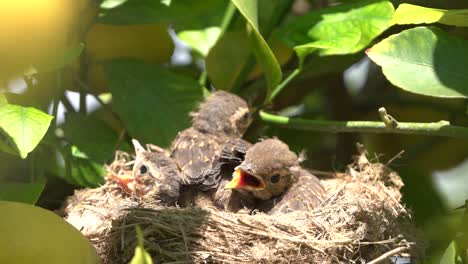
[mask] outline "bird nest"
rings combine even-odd
[[[370,163],[364,152],[358,156],[345,173],[331,173],[321,180],[327,194],[320,206],[308,212],[297,212],[274,216],[261,213],[242,212],[230,213],[211,208],[185,207],[165,207],[152,201],[126,195],[112,180],[99,188],[80,190],[67,200],[64,209],[65,218],[90,239],[102,257],[104,263],[128,263],[132,257],[137,243],[135,227],[139,225],[143,233],[145,247],[156,263],[354,263],[358,262],[379,263],[391,256],[416,257],[420,255],[424,246],[420,239],[419,233],[412,224],[410,211],[401,204],[401,193],[402,181],[397,173],[381,163]],[[115,173],[128,173],[129,155],[122,155],[108,168]]]

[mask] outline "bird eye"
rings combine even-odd
[[[279,182],[280,178],[280,175],[276,174],[272,176],[271,176],[270,180],[272,183],[276,183]]]
[[[249,113],[247,111],[241,118],[242,121],[247,121],[249,117]]]
[[[148,168],[144,165],[143,165],[139,168],[140,174],[146,174],[148,172]]]

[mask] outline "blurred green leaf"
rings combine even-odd
[[[119,136],[112,128],[92,115],[85,115],[77,113],[67,114],[66,121],[62,128],[63,128],[65,134],[65,138],[74,145],[75,145],[88,156],[93,160],[98,162],[103,163],[112,159]],[[131,147],[126,142],[122,142],[121,149],[127,150],[131,150]],[[91,131],[88,133],[83,133],[83,131]]]
[[[440,263],[441,264],[454,264],[461,263],[461,261],[458,261],[457,258],[457,247],[455,241],[452,241],[447,248],[442,256]]]
[[[270,91],[280,83],[282,79],[282,74],[280,66],[277,60],[269,46],[260,33],[258,25],[258,12],[257,8],[258,0],[230,0],[236,6],[239,11],[244,17],[248,24],[248,31],[252,39],[253,50],[258,62],[262,68],[265,74],[267,80],[268,86]]]
[[[47,131],[53,117],[37,109],[30,107],[24,107],[17,105],[7,104],[0,107],[0,127],[11,139],[16,147],[21,157],[24,158],[36,147]]]
[[[0,200],[21,202],[31,204],[35,204],[42,192],[46,183],[45,179],[40,181],[28,183],[24,182],[18,182],[0,181]]]
[[[403,4],[399,5],[395,13],[391,24],[405,25],[406,24],[424,24],[439,23],[448,25],[468,27],[468,9],[458,10],[449,10],[429,8],[410,4]]]
[[[429,96],[453,98],[466,98],[468,95],[468,70],[465,65],[468,60],[468,41],[453,37],[441,30],[436,28],[417,27],[412,29],[406,30],[398,34],[388,37],[368,50],[367,54],[372,60],[383,68],[383,72],[389,81],[393,84],[401,88],[410,92]]]
[[[86,154],[82,152],[75,146],[67,146],[60,149],[62,155],[65,161],[65,168],[61,168],[56,172],[59,176],[63,177],[70,182],[77,185],[84,187],[96,187],[104,183],[104,178],[105,172],[102,164],[97,163],[90,160]]]
[[[127,128],[131,136],[140,140],[146,143],[152,143],[164,147],[168,147],[178,132],[189,126],[189,112],[193,110],[197,104],[202,98],[202,90],[198,82],[194,80],[181,75],[176,75],[159,66],[133,60],[114,60],[105,64],[105,72],[109,87],[113,95],[113,99],[112,106]]]
[[[366,47],[378,36],[388,28],[394,12],[394,8],[390,1],[362,1],[360,2],[336,6],[311,12],[304,16],[294,19],[285,25],[281,31],[282,35],[286,42],[295,47],[299,57],[302,58],[320,48],[319,54],[323,55],[352,54],[360,51]]]
[[[213,47],[217,40],[220,35],[221,31],[219,27],[210,27],[200,30],[192,30],[180,31],[178,34],[179,38],[191,47],[197,52],[205,58],[208,54],[209,50]]]
[[[45,60],[34,64],[32,69],[28,70],[27,75],[37,74],[39,72],[50,72],[61,68],[69,64],[81,54],[85,47],[84,43],[78,43],[72,46],[67,47],[62,50],[55,51],[52,56],[49,57]]]
[[[129,0],[103,0],[100,5],[101,8],[106,9],[111,9],[116,7],[128,1]]]
[[[104,10],[97,19],[99,23],[116,24],[142,24],[165,23],[171,23],[177,31],[181,29],[202,29],[211,26],[220,24],[222,17],[220,10],[224,10],[227,2],[226,0],[211,0],[199,1],[195,5],[193,1],[181,0],[167,2],[159,0],[131,0],[118,5],[110,9]],[[112,5],[116,3],[111,3]]]
[[[206,59],[206,66],[209,78],[213,84],[217,89],[230,90],[233,86],[236,79],[239,75],[250,54],[250,49],[247,34],[243,31],[228,31],[223,34],[209,53]]]
[[[7,99],[4,94],[0,93],[0,107],[8,103]]]
[[[130,263],[131,264],[151,264],[153,263],[150,255],[144,248],[144,239],[143,234],[140,227],[137,224],[136,229],[136,234],[138,242],[138,244],[135,249],[135,253]]]

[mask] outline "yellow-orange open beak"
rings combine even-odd
[[[133,177],[134,176],[129,174],[119,175],[111,174],[110,177],[126,192],[130,194],[131,193],[135,191],[135,178]]]
[[[261,190],[265,188],[265,184],[264,184],[263,180],[255,176],[245,172],[240,169],[236,169],[233,174],[233,178],[230,182],[225,185],[225,189],[240,189]]]

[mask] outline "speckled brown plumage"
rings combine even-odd
[[[220,153],[223,148],[225,143],[234,140],[241,138],[250,123],[250,117],[248,105],[244,100],[236,95],[222,91],[216,91],[201,104],[198,110],[192,114],[192,127],[180,132],[172,144],[171,149],[171,156],[177,163],[181,171],[181,180],[182,184],[195,186],[204,191],[212,190],[218,187],[221,179],[221,165],[219,161]]]

